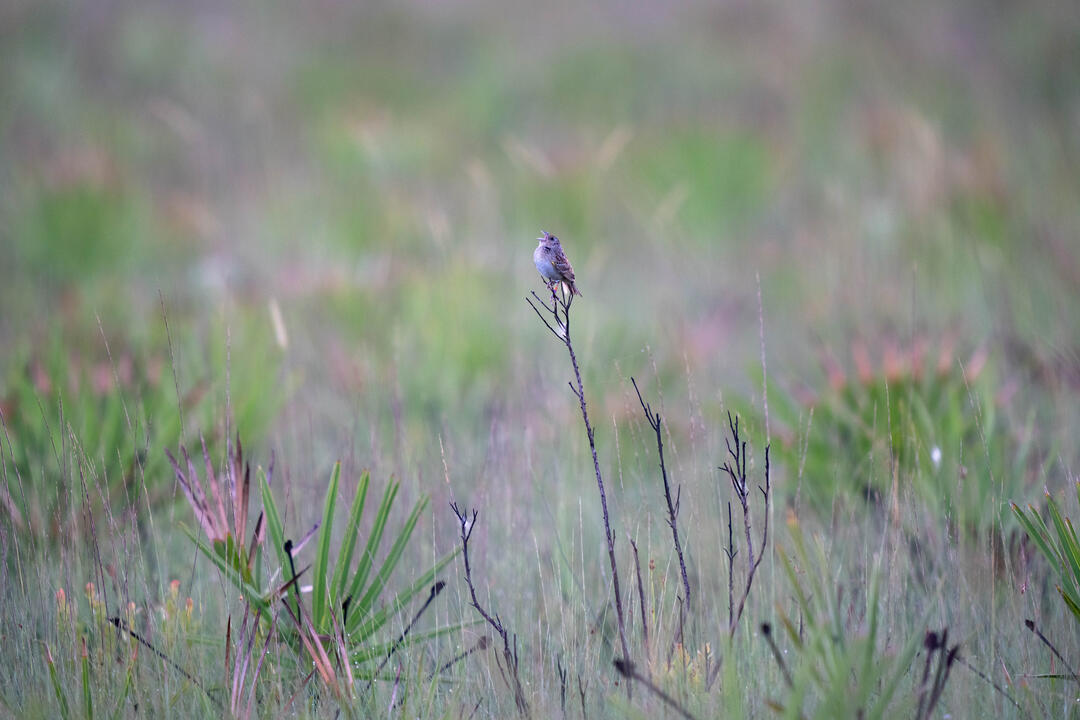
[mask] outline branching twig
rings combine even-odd
[[[668,511],[668,523],[673,535],[673,542],[678,557],[685,596],[684,597],[685,612],[689,612],[691,604],[691,592],[681,543],[677,527],[677,518],[680,507],[681,495],[681,486],[677,487],[675,500],[673,502],[664,458],[661,428],[661,418],[659,413],[654,413],[650,405],[644,401],[635,379],[630,377],[648,422],[655,434],[663,483],[664,494]]]
[[[756,571],[763,559],[768,537],[768,511],[771,487],[770,482],[770,446],[766,444],[765,455],[765,478],[764,487],[758,487],[763,497],[764,506],[762,540],[759,554],[755,556],[751,528],[750,495],[746,466],[748,454],[746,441],[741,439],[738,418],[733,418],[729,411],[728,416],[731,439],[725,441],[731,460],[719,468],[729,476],[734,491],[743,511],[744,527],[747,546],[747,575],[745,585],[734,616],[730,621],[729,634],[733,636],[744,609]],[[735,555],[729,547],[730,558]]]
[[[562,297],[557,295],[552,285],[551,305],[547,304],[535,291],[531,293],[534,299],[526,298],[528,303],[547,328],[567,349],[574,373],[575,384],[570,384],[571,390],[578,399],[590,446],[601,504],[606,536],[607,547],[611,569],[618,628],[624,660],[629,662],[630,656],[625,627],[625,617],[622,602],[621,589],[615,553],[615,537],[611,527],[605,489],[600,468],[595,442],[594,429],[589,420],[581,373],[571,339],[570,309],[574,296],[563,293]],[[536,303],[545,309],[542,314]]]
[[[508,633],[497,614],[493,616],[479,604],[471,574],[471,568],[468,549],[468,544],[478,513],[474,509],[470,519],[468,510],[462,510],[454,501],[449,504],[459,522],[466,582],[470,593],[471,604],[481,616],[495,631],[502,638],[503,648],[502,653],[512,685],[516,705],[520,713],[528,719],[531,715],[530,710],[519,676],[519,666],[515,635],[512,649]]]

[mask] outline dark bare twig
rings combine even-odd
[[[577,677],[579,696],[582,714],[582,720],[587,720],[586,703],[586,687],[580,672]]]
[[[681,486],[677,486],[675,500],[673,500],[664,458],[660,413],[654,412],[649,404],[645,402],[634,378],[630,377],[648,423],[653,430],[655,434],[663,483],[664,494],[668,511],[668,523],[673,535],[673,542],[678,557],[685,596],[684,603],[686,612],[690,612],[691,604],[691,593],[682,546],[677,527],[677,517],[680,509],[681,493]]]
[[[1038,629],[1033,620],[1027,619],[1024,622],[1025,626],[1039,638],[1053,653],[1060,661],[1078,683],[1080,683],[1080,677],[1077,673],[1045,635]]]
[[[649,652],[648,615],[643,587],[643,583],[638,548],[635,541],[631,538],[629,541],[633,550],[637,579],[637,585],[641,610],[643,647],[644,653],[648,658]]]
[[[733,636],[744,609],[753,581],[757,569],[762,562],[768,539],[768,510],[771,490],[770,465],[770,446],[766,444],[765,455],[765,478],[764,487],[758,487],[763,497],[764,508],[762,538],[760,551],[755,557],[751,527],[750,494],[746,466],[748,454],[746,441],[741,439],[738,418],[733,418],[729,411],[728,416],[731,439],[725,441],[730,459],[719,468],[729,476],[734,491],[743,511],[744,528],[747,545],[747,575],[744,588],[729,627],[729,635]]]
[[[579,401],[580,410],[586,430],[592,456],[596,480],[601,503],[609,560],[612,572],[612,579],[618,627],[624,660],[629,662],[630,656],[625,627],[625,616],[622,602],[621,589],[615,553],[615,537],[611,527],[606,494],[596,448],[594,428],[590,423],[580,369],[573,346],[571,336],[570,310],[573,300],[573,295],[559,297],[551,286],[551,305],[547,304],[534,290],[531,294],[551,317],[550,321],[539,309],[532,299],[526,298],[528,303],[547,328],[567,349],[574,373],[574,383],[570,383],[571,390]]]
[[[761,626],[762,633],[783,675],[786,684],[790,689],[793,685],[793,681],[790,672],[776,643],[771,631],[772,629],[770,623],[763,623]]]
[[[457,663],[462,661],[477,651],[481,651],[486,650],[490,641],[487,635],[480,637],[476,644],[472,647],[447,661],[439,668],[437,672],[433,672],[429,679],[433,678],[436,674],[444,672]]]
[[[663,690],[637,671],[634,664],[617,659],[613,661],[616,669],[627,681],[634,680],[641,683],[649,690],[656,695],[670,708],[689,720],[696,720],[692,714],[672,697]]]
[[[182,675],[184,678],[203,691],[207,698],[219,708],[224,709],[222,703],[210,694],[204,686],[196,677],[173,660],[138,633],[131,629],[124,620],[117,616],[108,618],[108,621],[116,627],[129,635]]]
[[[728,516],[729,544],[725,552],[729,562],[728,567],[728,595],[729,617],[729,629],[734,623],[734,598],[733,594],[734,576],[734,558],[738,551],[734,549],[733,538],[733,525],[731,504],[729,500],[727,504]]]
[[[934,708],[939,701],[952,666],[958,658],[959,644],[948,648],[948,631],[946,627],[940,634],[933,632],[928,632],[924,641],[924,648],[926,652],[926,659],[922,679],[920,683],[916,716],[916,720],[930,719]],[[936,664],[932,683],[928,688],[927,684],[931,668]]]
[[[436,597],[445,587],[445,581],[439,580],[432,586],[428,597],[409,623],[396,639],[387,652],[380,664],[372,674],[372,678],[367,685],[369,689],[373,683],[375,678],[390,660],[392,656],[404,643],[415,624],[429,607]]]
[[[561,657],[557,657],[557,671],[560,683],[560,706],[563,718],[567,718],[566,703],[567,677],[567,669],[562,666],[561,661]]]
[[[462,510],[455,502],[451,502],[450,506],[459,522],[466,582],[470,592],[471,604],[481,616],[495,631],[501,637],[503,644],[502,655],[510,678],[516,706],[521,714],[527,718],[531,717],[530,707],[526,699],[519,675],[519,666],[515,635],[512,649],[508,632],[497,615],[493,616],[479,604],[472,578],[468,547],[468,543],[479,512],[473,510],[470,519],[468,510]]]
[[[957,661],[977,676],[990,685],[999,693],[1005,697],[1017,710],[1023,713],[1028,717],[1033,717],[1024,710],[1020,704],[1001,686],[985,674],[970,664],[962,656],[958,656]]]

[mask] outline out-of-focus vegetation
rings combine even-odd
[[[223,647],[293,620],[271,613],[238,632],[242,604],[265,596],[224,582],[179,526],[196,527],[164,452],[206,441],[211,463],[223,468],[237,430],[262,468],[279,463],[275,499],[285,537],[295,539],[326,515],[326,480],[340,459],[341,497],[353,497],[367,470],[380,497],[396,481],[405,506],[432,497],[386,585],[394,594],[410,587],[458,542],[449,499],[482,510],[472,545],[475,575],[518,638],[523,676],[536,715],[655,716],[663,706],[652,696],[627,698],[611,667],[614,622],[591,461],[565,359],[523,300],[539,281],[529,258],[541,229],[561,236],[585,295],[574,303],[575,343],[606,476],[638,663],[696,713],[767,714],[770,699],[810,714],[842,706],[847,663],[860,668],[858,688],[901,677],[901,689],[873,707],[922,712],[904,662],[911,638],[946,627],[965,660],[1015,697],[1013,704],[972,672],[954,668],[939,706],[954,716],[1051,714],[1076,692],[1021,620],[1032,617],[1075,667],[1080,650],[1054,578],[1076,574],[1037,515],[1072,488],[1080,455],[1080,47],[1080,7],[1052,0],[1029,3],[678,3],[661,6],[513,7],[487,2],[287,5],[15,1],[0,6],[0,541],[6,661],[34,669],[27,680],[0,679],[0,705],[16,715],[53,717],[63,711],[211,713],[234,707],[233,675],[184,675],[121,655],[146,647],[108,630],[111,615],[161,645],[182,668],[217,668]],[[696,595],[726,597],[727,487],[721,474],[727,411],[738,410],[754,441],[754,472],[772,441],[774,534],[740,631],[728,638],[720,605],[683,620],[650,428],[642,423],[631,374],[661,412],[669,470],[683,497],[679,518]],[[346,713],[393,707],[424,717],[503,716],[516,710],[478,629],[454,561],[418,642],[388,661],[369,696],[334,696]],[[318,689],[271,673],[242,676],[262,712],[333,713]],[[774,636],[799,656],[800,693],[780,692],[784,678],[755,628],[824,612],[806,627],[818,645],[799,648],[788,628]],[[371,526],[339,521],[296,556],[298,572]],[[864,609],[816,596],[791,601],[801,588],[846,586]],[[417,608],[401,607],[371,647],[391,647]],[[249,578],[256,589],[279,588],[290,579],[265,567]],[[331,648],[336,608],[324,607],[317,630]],[[459,653],[480,647],[443,674],[434,671]],[[640,548],[642,570],[634,572],[627,536]],[[824,640],[835,628],[852,634],[833,648]],[[823,557],[799,555],[803,535]],[[637,641],[643,616],[655,642]],[[834,674],[813,675],[824,656]],[[798,517],[797,538],[780,518]]]

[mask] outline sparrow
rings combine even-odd
[[[543,232],[543,236],[538,239],[539,243],[533,254],[534,264],[550,289],[557,283],[565,283],[569,288],[571,295],[582,295],[575,285],[575,275],[572,267],[563,250],[558,238],[547,232]]]

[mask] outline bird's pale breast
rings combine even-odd
[[[539,273],[545,278],[550,281],[555,281],[560,279],[560,275],[555,268],[549,255],[541,245],[534,252],[534,263]]]

